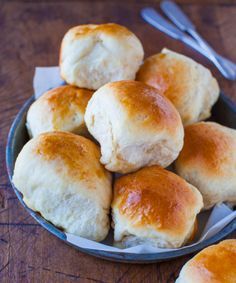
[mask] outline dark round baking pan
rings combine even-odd
[[[15,193],[23,206],[31,215],[35,220],[51,233],[65,242],[71,245],[77,249],[85,253],[113,261],[136,263],[147,263],[170,260],[178,257],[197,252],[207,246],[217,242],[232,232],[236,229],[236,219],[233,220],[219,232],[212,237],[192,247],[187,247],[180,250],[169,251],[161,253],[139,254],[112,252],[80,248],[67,242],[65,233],[64,233],[42,217],[37,213],[27,207],[23,201],[21,193],[15,187],[12,182],[12,178],[15,161],[17,156],[24,145],[29,140],[25,126],[25,121],[27,110],[34,100],[34,96],[28,99],[19,112],[14,121],[9,132],[6,150],[6,161],[9,178]],[[233,128],[236,128],[236,106],[223,94],[221,94],[219,99],[213,108],[211,120],[218,122],[223,125]]]

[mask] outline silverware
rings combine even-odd
[[[214,58],[216,60],[220,63],[223,68],[228,75],[229,76],[234,80],[236,79],[236,64],[235,64],[229,60],[218,54],[199,34],[196,30],[196,28],[189,18],[188,17],[181,9],[176,3],[170,0],[163,0],[161,3],[161,8],[163,11],[176,25],[178,27],[182,30],[187,32],[197,41],[200,46],[211,54]]]
[[[201,45],[194,39],[176,27],[159,14],[157,11],[152,8],[144,8],[141,12],[142,17],[149,23],[163,32],[167,34],[176,39],[180,40],[199,52],[213,62],[215,65],[224,76],[225,77],[230,80],[235,80],[236,78],[235,64],[224,58],[218,55],[218,53],[216,57],[216,53],[209,45],[207,49],[205,44],[201,43]],[[175,21],[178,22],[179,27],[180,27],[186,31],[186,24],[190,30],[194,30],[195,28],[185,14],[181,19],[183,20],[176,20],[178,14],[179,16],[179,11],[182,13],[178,8],[178,12],[175,15]],[[169,3],[168,4],[164,10],[168,10],[167,7],[171,1],[164,1]],[[168,11],[168,13],[172,15],[172,18],[174,18],[173,13],[173,8],[172,13]]]

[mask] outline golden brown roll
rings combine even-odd
[[[137,80],[138,80],[157,88],[160,91],[175,105],[181,116],[184,125],[191,124],[198,121],[203,120],[209,117],[211,113],[211,108],[218,98],[219,94],[219,87],[217,82],[208,69],[189,58],[185,56],[164,48],[160,53],[152,56],[146,59],[140,69],[137,75]]]
[[[109,214],[112,190],[111,185],[111,176],[99,162],[100,154],[99,148],[91,141],[83,137],[67,132],[50,132],[39,135],[27,142],[19,154],[16,161],[14,171],[13,182],[16,187],[23,195],[23,199],[27,206],[41,214],[46,219],[65,231],[82,237],[98,241],[104,240],[109,230]]]
[[[75,133],[84,135],[88,134],[87,129],[85,125],[84,118],[84,114],[87,104],[93,93],[92,91],[78,88],[74,86],[67,85],[65,86],[61,86],[50,90],[45,93],[38,99],[32,104],[28,111],[27,116],[27,120],[26,124],[30,137],[34,137],[40,134],[45,132],[56,131],[67,131]]]
[[[218,203],[224,202],[228,202],[232,204],[236,204],[236,131],[232,129],[213,122],[200,122],[195,124],[187,126],[185,129],[184,146],[175,164],[177,173],[199,189],[203,196],[204,204],[204,208],[207,209]]]
[[[85,120],[88,129],[92,136],[100,143],[102,155],[101,161],[108,170],[116,172],[125,173],[134,171],[146,165],[159,165],[166,167],[176,159],[183,145],[183,127],[179,114],[170,101],[160,94],[156,89],[136,81],[121,81],[107,84],[95,92],[86,109]]]
[[[81,87],[91,89],[96,89],[109,82],[123,80],[135,79],[136,73],[142,62],[144,53],[142,45],[138,38],[130,31],[125,27],[112,23],[96,25],[93,24],[77,26],[70,29],[65,35],[61,44],[60,63],[61,76],[67,83]]]
[[[225,240],[216,245],[209,246],[200,252],[185,264],[182,269],[180,273],[179,277],[176,281],[176,283],[236,283],[236,265],[235,261],[236,257],[236,239],[231,240]]]
[[[114,195],[112,205],[112,212],[114,227],[114,239],[117,244],[122,247],[130,247],[139,244],[147,243],[155,247],[170,248],[178,248],[188,241],[192,237],[196,227],[196,217],[203,206],[202,197],[198,190],[179,176],[158,166],[146,167],[136,172],[121,177],[115,181],[114,188]]]

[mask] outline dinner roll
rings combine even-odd
[[[170,101],[163,96],[155,89],[140,82],[132,81],[121,81],[107,84],[95,92],[86,109],[85,117],[85,121],[89,131],[100,144],[102,154],[101,161],[108,170],[123,173],[134,171],[146,165],[159,165],[166,167],[175,160],[183,145],[183,128],[180,116]]]
[[[109,213],[111,198],[111,176],[99,162],[100,154],[99,148],[91,141],[83,137],[67,132],[50,132],[42,134],[31,140],[24,146],[17,158],[14,169],[13,182],[15,186],[23,195],[24,201],[28,207],[38,212],[46,219],[67,232],[73,234],[96,241],[102,241],[106,236],[109,229]]]
[[[216,245],[209,246],[200,252],[184,265],[176,282],[177,283],[236,283],[236,265],[235,261],[236,257],[236,239],[230,240],[225,240]]]
[[[112,23],[96,25],[93,24],[77,26],[70,29],[65,35],[61,44],[60,63],[61,76],[67,83],[81,87],[92,89],[96,89],[109,82],[128,79],[134,79],[137,71],[142,63],[144,53],[142,45],[138,38],[130,31],[125,27]]]
[[[211,108],[218,98],[219,94],[219,87],[217,82],[208,69],[189,58],[183,55],[174,52],[164,48],[160,53],[147,58],[138,73],[137,80],[138,80],[155,87],[171,100],[171,102],[175,105],[181,116],[182,120],[185,125],[193,123],[208,118],[211,113]]]
[[[121,177],[115,181],[112,208],[114,227],[114,240],[122,247],[130,247],[135,245],[147,243],[155,247],[168,248],[178,248],[192,238],[196,228],[196,217],[202,207],[202,197],[196,188],[189,184],[179,176],[158,166],[146,167],[136,172]]]
[[[67,85],[65,86],[61,86],[48,91],[44,94],[32,104],[28,111],[27,116],[27,127],[30,137],[34,137],[44,132],[55,131],[67,131],[72,132],[78,134],[88,134],[85,124],[84,119],[84,114],[87,104],[93,93],[92,91],[75,87],[73,86]]]
[[[177,173],[199,189],[203,196],[204,204],[204,208],[207,209],[218,203],[225,202],[229,202],[232,204],[236,204],[236,130],[231,129],[213,122],[200,122],[195,124],[187,126],[185,130],[184,146],[175,164]]]

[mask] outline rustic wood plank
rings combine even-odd
[[[57,65],[59,47],[62,37],[68,28],[74,25],[91,22],[97,23],[108,22],[115,22],[125,25],[135,32],[143,42],[147,56],[157,52],[164,46],[190,56],[211,69],[218,79],[222,89],[232,100],[236,101],[236,87],[234,83],[226,81],[209,62],[191,49],[159,32],[144,22],[139,15],[140,9],[148,4],[158,8],[158,1],[129,1],[2,1],[0,8],[0,40],[1,44],[0,49],[1,58],[0,75],[0,131],[1,135],[0,144],[0,282],[7,282],[147,282],[173,282],[177,276],[181,267],[190,256],[185,257],[169,262],[145,265],[132,265],[109,262],[86,255],[64,244],[46,231],[33,220],[20,205],[10,187],[5,168],[5,148],[7,135],[11,122],[23,103],[32,93],[32,79],[35,66],[42,66]],[[197,26],[201,34],[221,53],[236,61],[235,47],[236,43],[234,21],[236,14],[236,1],[230,0],[200,0],[184,0],[179,2]],[[236,237],[235,233],[230,237]]]
[[[176,0],[175,2],[181,5],[190,5],[194,4],[201,5],[224,5],[228,5],[227,6],[235,4],[235,0],[187,0]],[[36,3],[36,4],[40,2],[53,3],[78,2],[78,0],[11,0],[11,2],[16,2],[23,3],[27,2]],[[133,3],[137,5],[137,0],[112,0],[113,3],[120,3],[122,2],[126,4],[129,3]],[[161,0],[154,0],[150,1],[144,0],[139,0],[138,2],[144,4],[149,4],[154,2],[157,3],[161,2]],[[103,4],[107,2],[110,2],[110,0],[93,0],[90,2],[95,2]],[[89,2],[86,0],[79,0],[79,2]],[[7,2],[9,1],[7,0],[1,0]]]

